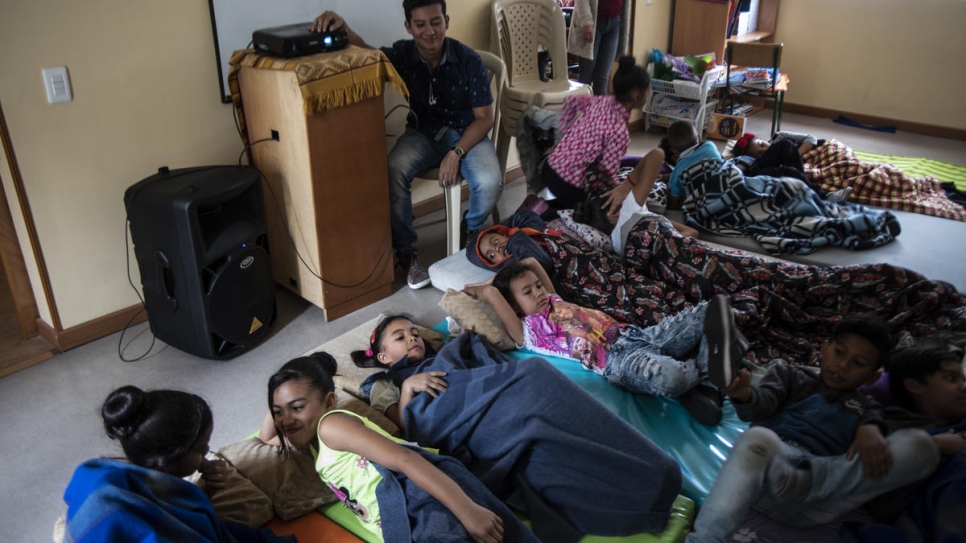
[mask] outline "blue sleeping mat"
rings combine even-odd
[[[722,420],[717,426],[708,427],[698,423],[676,400],[667,400],[652,396],[633,394],[611,384],[599,375],[584,369],[576,361],[552,356],[539,355],[629,423],[638,429],[678,461],[682,471],[682,487],[681,494],[693,500],[701,507],[735,439],[749,424],[738,419],[730,402],[724,403]],[[522,360],[536,355],[520,349],[505,352],[509,357]],[[450,337],[445,321],[432,328],[446,338]]]
[[[717,426],[707,427],[695,421],[685,409],[676,401],[645,395],[632,394],[608,382],[601,376],[582,368],[579,363],[568,359],[540,355],[564,374],[628,422],[638,429],[678,461],[682,471],[682,494],[696,502],[700,507],[708,493],[735,439],[749,424],[737,418],[731,402],[724,402],[722,421]],[[512,358],[525,359],[535,355],[525,351],[513,350],[506,353]]]

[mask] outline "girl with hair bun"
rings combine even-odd
[[[542,178],[547,190],[552,193],[553,199],[545,197],[553,209],[572,209],[576,203],[598,195],[608,196],[608,207],[615,213],[627,192],[620,193],[620,200],[612,201],[617,196],[614,190],[618,185],[616,178],[621,160],[629,147],[630,135],[627,126],[632,111],[643,107],[646,103],[650,88],[650,77],[643,66],[637,65],[633,56],[624,56],[619,59],[619,66],[613,77],[613,94],[596,96],[571,96],[565,100],[559,120],[557,132],[562,135],[542,169]],[[631,184],[654,182],[642,178],[642,173],[636,168],[627,178]]]
[[[113,543],[150,541],[165,542],[294,542],[291,537],[279,538],[267,530],[254,530],[244,525],[218,519],[208,495],[224,487],[228,471],[224,460],[206,460],[213,427],[212,413],[207,403],[197,395],[175,390],[146,391],[131,385],[113,390],[102,405],[101,414],[107,435],[120,443],[125,457],[121,459],[102,458],[85,461],[76,469],[63,497],[68,506],[65,539],[74,542],[94,542],[109,541]],[[198,486],[182,478],[196,472],[202,473]]]
[[[357,515],[362,526],[380,541],[417,541],[538,542],[535,536],[516,518],[511,510],[497,498],[459,462],[391,436],[369,420],[352,412],[336,408],[336,395],[333,379],[338,365],[329,353],[317,352],[289,361],[269,379],[268,397],[274,428],[263,428],[258,437],[264,442],[283,447],[310,448],[316,459],[316,471],[345,505]]]

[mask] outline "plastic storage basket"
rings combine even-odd
[[[651,84],[653,92],[659,92],[673,95],[688,99],[697,100],[701,100],[707,96],[712,84],[716,83],[722,71],[722,67],[715,67],[705,72],[700,83],[684,80],[667,81],[652,79]],[[649,75],[653,75],[653,64],[648,64],[647,68]]]

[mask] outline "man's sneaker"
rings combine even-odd
[[[428,272],[421,266],[415,253],[404,255],[399,258],[399,264],[401,268],[407,271],[407,283],[410,288],[415,289],[420,289],[428,285],[431,281]]]
[[[848,197],[852,191],[852,187],[845,187],[845,188],[827,193],[825,197],[826,201],[835,203],[839,203],[847,201]]]
[[[696,421],[705,426],[713,426],[718,424],[722,418],[722,398],[718,390],[703,384],[698,384],[680,396],[675,398],[691,415]]]
[[[747,346],[747,341],[737,329],[730,303],[727,297],[723,295],[716,295],[710,301],[705,318],[704,329],[708,344],[708,371],[710,380],[717,386],[719,390],[723,390],[729,386],[737,375]]]

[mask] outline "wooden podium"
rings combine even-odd
[[[250,147],[252,162],[265,176],[263,185],[270,253],[274,280],[324,310],[326,320],[332,320],[390,295],[393,278],[393,255],[390,236],[383,90],[386,82],[406,88],[382,52],[351,47],[341,51],[293,59],[262,56],[250,50],[234,52],[229,82],[245,145],[277,135],[277,141],[258,142]]]

